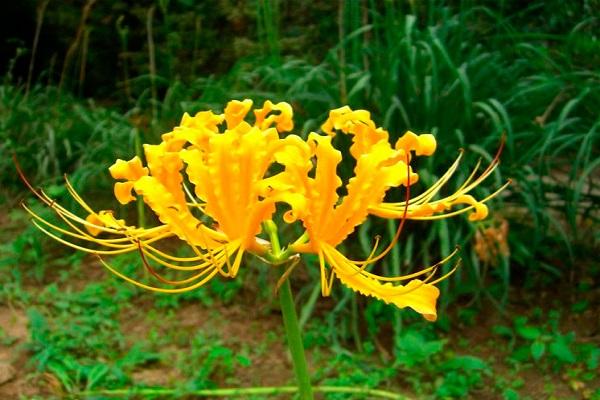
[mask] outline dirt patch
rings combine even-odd
[[[288,384],[293,377],[292,363],[284,346],[284,335],[281,325],[281,316],[276,313],[265,314],[261,308],[246,304],[221,305],[209,307],[198,304],[186,304],[177,309],[175,315],[165,318],[165,323],[157,326],[155,322],[149,321],[146,313],[139,311],[150,308],[150,304],[136,304],[135,306],[124,311],[120,318],[123,329],[132,345],[137,339],[143,340],[151,329],[157,329],[160,336],[174,336],[173,346],[168,353],[175,354],[189,351],[192,338],[199,332],[206,335],[207,340],[217,340],[224,346],[231,349],[237,354],[246,354],[250,361],[250,366],[236,368],[236,380],[243,386],[275,386]],[[181,374],[171,365],[150,365],[135,372],[133,377],[136,382],[162,386],[166,382],[174,383]],[[220,378],[215,376],[216,381],[226,387],[228,382],[219,382]]]
[[[288,384],[293,377],[292,363],[287,348],[283,346],[285,336],[281,324],[281,315],[274,313],[265,315],[258,312],[261,308],[253,307],[243,308],[241,305],[223,310],[219,322],[219,328],[227,344],[236,349],[241,349],[245,346],[253,350],[250,356],[251,364],[248,368],[248,372],[240,375],[239,377],[243,385],[254,386],[275,386]]]
[[[38,389],[28,381],[26,374],[26,368],[27,356],[22,346],[26,341],[28,337],[28,331],[27,326],[28,320],[24,311],[4,306],[0,306],[0,328],[2,328],[2,337],[0,341],[0,398],[7,399],[18,398],[22,396],[31,396],[39,393]]]
[[[26,340],[28,335],[27,322],[28,322],[27,317],[23,311],[4,306],[0,306],[0,327],[6,337],[14,342],[20,342]]]
[[[154,367],[133,372],[132,377],[133,381],[139,384],[142,384],[150,386],[172,387],[181,378],[172,367],[165,367],[167,366],[158,368]]]

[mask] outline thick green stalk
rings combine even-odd
[[[298,391],[300,400],[313,400],[313,394],[302,339],[289,279],[285,276],[286,272],[282,274],[283,281],[279,289],[279,299],[289,348],[292,358],[298,386]],[[263,224],[271,243],[271,259],[281,261],[285,256],[286,252],[281,249],[277,232],[277,226],[273,221],[269,220]]]
[[[300,399],[303,400],[313,400],[313,393],[310,381],[310,378],[298,321],[289,279],[285,279],[279,290],[279,297],[289,349],[291,353],[294,366],[294,371],[298,382]]]

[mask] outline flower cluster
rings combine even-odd
[[[185,114],[179,126],[163,135],[158,145],[144,144],[145,163],[137,156],[128,161],[118,160],[108,169],[115,180],[114,195],[121,204],[128,204],[140,196],[161,223],[151,228],[131,226],[110,211],[94,211],[66,180],[67,189],[88,215],[81,217],[59,205],[43,192],[35,192],[69,227],[62,227],[45,220],[28,208],[37,227],[53,238],[69,246],[101,256],[139,251],[144,265],[161,284],[152,286],[125,275],[101,259],[106,268],[127,281],[144,288],[169,293],[183,292],[199,287],[218,274],[232,278],[237,275],[245,252],[273,260],[273,245],[262,237],[268,222],[272,221],[278,204],[285,209],[282,219],[286,224],[301,223],[304,233],[276,256],[278,262],[300,253],[315,253],[320,261],[322,293],[329,296],[335,278],[351,289],[401,307],[410,307],[430,320],[436,319],[436,301],[440,292],[434,285],[446,276],[434,279],[437,268],[452,256],[410,275],[390,277],[378,276],[366,268],[380,259],[395,245],[405,220],[439,219],[469,212],[470,221],[485,218],[488,212],[485,202],[495,196],[502,188],[486,198],[477,200],[468,193],[489,176],[498,164],[498,156],[481,174],[474,171],[455,193],[440,199],[435,197],[457,169],[462,153],[437,182],[416,197],[410,197],[410,188],[420,178],[410,165],[414,157],[432,155],[437,147],[433,135],[407,132],[392,144],[387,131],[375,125],[367,111],[343,107],[332,111],[322,126],[322,134],[311,132],[306,139],[293,134],[282,135],[293,130],[292,109],[290,104],[266,102],[249,117],[253,104],[251,100],[229,102],[221,115],[206,110],[193,116]],[[337,248],[370,215],[400,220],[398,231],[388,247],[376,255],[376,247],[365,261],[347,259]],[[352,142],[349,152],[355,163],[354,174],[344,185],[337,168],[345,155],[334,146],[336,135],[350,135]],[[194,255],[184,257],[164,251],[157,243],[172,237],[180,238],[192,249]],[[400,202],[385,202],[388,189],[403,186],[406,200]],[[159,273],[159,268],[174,269],[190,275],[181,280],[172,280]]]

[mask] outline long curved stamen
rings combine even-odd
[[[203,271],[203,274],[209,272],[209,275],[200,281],[194,284],[187,287],[174,289],[162,288],[150,286],[135,280],[123,274],[105,262],[102,257],[98,256],[99,259],[106,269],[107,268],[112,273],[128,282],[133,284],[144,289],[164,293],[181,293],[193,290],[203,285],[215,276],[218,272],[216,268],[211,271],[210,269]]]
[[[31,184],[25,175],[20,165],[16,156],[16,153],[13,152],[12,156],[13,162],[14,165],[20,178],[26,186],[32,193],[46,204],[51,207],[52,207],[52,202],[49,202],[42,196],[38,192]]]
[[[150,252],[146,252],[146,256],[163,266],[170,269],[181,271],[195,271],[205,269],[210,267],[221,268],[225,262],[224,257],[220,257],[214,261],[206,261],[201,263],[190,265],[177,265],[169,262]]]
[[[207,249],[208,257],[207,259],[206,255],[195,245],[186,235],[185,239],[188,244],[192,249],[196,255],[206,262],[209,262],[216,266],[220,272],[221,268],[221,264],[219,264],[215,261],[214,256],[212,251],[205,240],[203,235],[200,235],[201,241],[201,245]],[[198,228],[202,228],[201,224]]]
[[[367,271],[362,270],[362,274],[368,277],[384,282],[395,282],[409,280],[420,276],[426,274],[431,271],[437,269],[448,261],[456,255],[459,251],[459,247],[457,246],[454,251],[444,258],[433,265],[423,269],[411,274],[394,277],[388,277],[377,275]],[[359,269],[355,265],[354,268]]]
[[[86,240],[97,243],[102,244],[106,243],[107,246],[112,246],[116,247],[123,246],[130,246],[116,243],[123,242],[129,242],[128,238],[104,239],[97,239],[92,236],[88,234],[79,234],[75,232],[69,231],[53,224],[40,216],[23,203],[22,205],[23,209],[34,218],[40,222],[57,231],[71,236],[82,240]]]
[[[416,203],[412,202],[411,206],[418,206],[424,204],[428,204],[434,207],[441,204],[451,203],[461,196],[467,193],[477,186],[483,181],[496,169],[499,164],[495,163],[490,165],[476,180],[467,185],[474,175],[476,171],[476,168],[471,175],[461,186],[456,192],[449,196],[442,199],[430,202],[429,200],[431,196],[422,199]],[[417,220],[433,220],[447,218],[453,216],[459,215],[473,209],[475,206],[471,205],[455,211],[428,216],[410,216],[410,219]],[[384,203],[376,208],[383,211],[397,212],[397,208],[405,203]],[[484,203],[496,196],[508,186],[512,182],[509,179],[506,184],[501,187],[492,194],[481,200],[477,203]]]
[[[441,188],[445,185],[454,174],[457,169],[464,154],[464,150],[461,150],[457,158],[444,174],[430,187],[422,193],[410,199],[411,204],[414,205],[419,204],[426,201],[427,198],[431,198],[437,194]],[[399,203],[384,203],[384,205],[394,205],[400,207],[404,207],[406,202],[401,202]]]
[[[34,218],[40,222],[58,232],[71,237],[82,240],[87,241],[105,246],[119,249],[130,248],[132,247],[131,244],[117,244],[110,242],[106,240],[99,239],[97,240],[91,236],[78,234],[59,227],[42,218],[38,215],[29,209],[25,206],[22,207]]]
[[[237,251],[237,254],[230,272],[232,278],[236,276],[237,276],[238,271],[241,264],[243,253],[244,255],[244,249],[240,246]]]
[[[118,250],[106,250],[92,249],[81,246],[75,244],[65,240],[43,228],[42,226],[33,219],[30,221],[41,231],[59,242],[64,244],[75,249],[83,251],[88,253],[97,254],[111,255],[122,254],[129,252],[135,249],[135,247]]]
[[[327,297],[331,294],[333,283],[333,279],[334,275],[332,270],[329,274],[329,278],[327,275],[327,270],[325,262],[325,258],[324,253],[322,249],[320,249],[318,254],[319,258],[320,273],[321,281],[321,286],[322,296]]]
[[[438,181],[440,184],[431,192],[416,201],[413,201],[413,205],[427,204],[431,204],[431,199],[437,195],[442,188],[449,180],[453,176],[457,169],[458,165],[454,166],[453,170],[449,170],[450,174],[444,174],[443,178],[446,178],[442,181]],[[472,171],[467,178],[455,192],[454,194],[458,196],[459,193],[466,193],[465,188],[467,185],[471,184],[477,173],[479,169],[481,164],[481,160],[478,161]]]
[[[191,202],[185,204],[189,207],[193,207],[199,209],[203,214],[205,211],[205,204],[201,204],[197,202],[195,197],[186,185],[182,183],[183,189],[185,193],[190,200]]]
[[[141,241],[141,245],[147,250],[145,254],[150,258],[155,261],[164,266],[171,269],[183,271],[191,271],[203,269],[207,268],[212,266],[220,268],[221,265],[225,263],[224,258],[223,252],[220,252],[214,260],[206,261],[199,264],[189,265],[177,265],[164,260],[160,258],[160,256],[153,254],[154,248],[147,246]],[[201,258],[195,258],[195,261],[199,261]],[[189,260],[185,262],[193,262]]]
[[[376,234],[375,243],[367,259],[362,262],[359,262],[363,265],[354,273],[357,274],[361,272],[367,268],[373,261],[370,261],[375,257],[373,257],[378,247],[381,238],[378,234],[377,236]]]
[[[127,235],[126,237],[106,239],[97,238],[80,229],[68,221],[66,223],[76,231],[74,232],[70,231],[55,225],[40,216],[24,204],[22,206],[31,216],[47,226],[57,231],[72,237],[110,247],[127,247],[130,245],[120,244],[125,242],[132,243],[131,237],[140,238],[149,235],[129,235],[126,230],[119,233],[121,235]],[[161,229],[154,232],[152,232],[152,237],[146,241],[150,243],[172,236],[172,233],[168,232],[167,229]],[[167,228],[162,226],[156,228]]]
[[[65,185],[69,193],[80,206],[90,214],[95,214],[94,210],[87,204],[75,190],[69,180],[67,175],[65,174],[64,173],[63,177],[65,181]]]
[[[460,266],[462,262],[462,259],[459,258],[456,263],[454,267],[447,273],[441,277],[440,277],[434,281],[430,282],[430,284],[434,285],[446,279],[454,273]]]
[[[439,214],[430,216],[419,216],[411,217],[411,219],[416,220],[432,220],[443,219],[454,216],[462,214],[466,212],[475,208],[475,206],[468,206],[461,209],[452,212]],[[490,200],[495,197],[505,189],[513,182],[509,179],[506,183],[493,193],[479,201],[479,203],[484,203]]]
[[[291,263],[286,270],[281,276],[278,280],[275,289],[275,294],[278,292],[281,286],[289,277],[291,273],[294,269],[299,263],[300,259],[299,256],[297,256],[293,258]]]
[[[117,229],[110,228],[91,223],[66,209],[52,199],[42,190],[40,190],[40,195],[44,197],[44,202],[50,206],[69,226],[81,233],[81,231],[64,218],[67,218],[80,224],[110,234],[123,235],[125,228]],[[140,228],[129,229],[130,233],[135,233],[137,237],[140,237],[152,235],[159,231],[167,229],[167,225],[162,225],[148,229]],[[94,211],[92,214],[98,216]]]
[[[430,202],[431,198],[437,194],[441,188],[450,178],[454,173],[463,155],[462,148],[459,156],[445,174],[433,185],[423,193],[411,199],[412,205],[418,205],[427,203],[432,204],[438,204],[443,201],[449,201],[462,195],[469,192],[483,181],[496,169],[499,164],[499,160],[505,144],[505,137],[503,136],[499,147],[491,162],[481,174],[473,181],[482,160],[479,160],[470,175],[455,192],[454,194],[436,202]],[[395,209],[404,206],[404,203],[382,203],[379,207],[387,209]],[[417,219],[413,217],[411,219]]]
[[[455,190],[455,195],[458,196],[461,194],[468,193],[482,182],[488,178],[498,166],[500,163],[491,164],[483,171],[479,177],[478,177],[472,182],[467,185],[464,183],[456,192]],[[451,197],[453,196],[448,196]]]
[[[206,256],[204,255],[192,257],[177,257],[167,253],[153,246],[150,246],[147,241],[142,241],[142,245],[149,250],[153,252],[158,256],[163,257],[163,258],[171,261],[187,263],[191,263],[199,261],[206,261]],[[217,251],[217,257],[221,257],[220,256],[222,249]]]
[[[501,138],[500,145],[493,158],[486,168],[476,180],[467,186],[466,183],[470,180],[468,179],[456,192],[466,193],[470,191],[486,179],[498,166],[500,162],[500,157],[503,151],[505,144],[505,138],[504,134]],[[474,170],[472,176],[473,176],[476,170]],[[479,163],[476,165],[479,166]]]
[[[182,285],[196,280],[200,278],[205,272],[200,272],[199,274],[183,280],[177,280],[175,281],[166,279],[156,272],[148,262],[146,258],[142,246],[138,241],[138,248],[141,258],[142,262],[144,266],[155,278],[164,283],[174,285]]]
[[[79,195],[72,186],[66,175],[64,176],[68,190],[72,197],[87,211],[91,214],[96,214]],[[193,246],[193,241],[186,237],[186,241],[198,256],[205,259],[205,255],[201,251],[200,252],[194,244]],[[203,235],[200,235],[202,242],[201,244],[206,248],[210,248],[209,247],[204,239]],[[186,189],[191,200],[195,202],[194,198],[190,194],[188,189],[183,184],[185,191]],[[213,258],[211,250],[208,251],[209,258]],[[134,237],[139,238],[142,236],[135,234]],[[202,225],[198,228],[200,229],[203,227]],[[145,231],[142,227],[140,230]],[[106,229],[102,229],[103,231],[107,231]],[[211,262],[215,262],[212,259]]]
[[[333,267],[333,271],[336,275],[340,274],[346,276],[348,275],[343,273],[343,266],[349,266],[351,263],[342,255],[334,249],[323,249],[324,253],[327,258],[327,262]],[[432,270],[432,271],[424,280],[419,282],[419,285],[415,287],[409,288],[399,285],[393,287],[399,292],[391,294],[387,296],[400,296],[408,294],[431,281],[437,271],[437,267]],[[373,280],[374,283],[381,284],[375,280]],[[403,290],[398,290],[399,289],[405,289]]]
[[[465,187],[471,183],[475,178],[480,167],[483,159],[479,158],[475,166],[472,171],[467,178],[456,191],[456,192],[460,192],[465,190]]]
[[[220,271],[223,275],[223,276],[231,278],[232,276],[232,271],[233,267],[231,261],[231,256],[232,258],[235,253],[236,255],[236,249],[235,249],[230,253],[227,247],[225,249],[225,259],[226,263],[225,264],[227,267],[227,271],[224,270]]]
[[[122,238],[108,239],[98,239],[86,233],[67,221],[68,224],[80,234],[73,232],[57,226],[44,219],[23,204],[23,208],[34,218],[48,227],[68,236],[93,243],[95,243],[105,247],[109,247],[131,251],[135,249],[135,246],[130,243],[135,243],[130,236]],[[172,233],[165,231],[164,233],[155,235],[146,241],[149,243],[155,242],[172,236]],[[97,250],[88,249],[87,252],[94,252]],[[119,244],[126,241],[131,244]],[[138,240],[141,236],[137,236]],[[127,233],[120,233],[123,235]],[[48,231],[44,230],[42,231],[46,232]]]

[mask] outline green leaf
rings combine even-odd
[[[589,307],[589,303],[587,300],[583,300],[575,303],[571,306],[571,310],[575,313],[581,313],[588,309]]]
[[[87,380],[86,390],[90,390],[94,388],[98,382],[99,383],[109,372],[109,366],[102,364],[98,364],[93,366],[88,373]]]
[[[515,328],[518,335],[523,338],[529,340],[534,340],[538,338],[541,334],[541,330],[539,328],[532,326],[525,325],[521,326],[516,326]]]
[[[575,356],[569,346],[568,336],[566,335],[564,336],[557,336],[554,342],[549,345],[549,349],[550,353],[560,361],[566,363],[572,363],[576,362]]]
[[[238,355],[236,358],[237,363],[241,366],[243,367],[247,367],[251,365],[252,364],[251,360],[247,357],[242,355]]]
[[[513,352],[511,356],[514,360],[516,360],[520,362],[525,362],[529,360],[530,354],[530,350],[529,346],[518,346]]]
[[[466,370],[483,370],[488,368],[486,362],[479,358],[472,356],[458,356],[445,363],[443,367],[444,369],[465,371]]]
[[[533,342],[530,348],[531,355],[534,360],[537,361],[542,357],[545,352],[546,348],[546,347],[545,343],[537,341]]]
[[[509,327],[502,325],[497,325],[492,328],[493,332],[497,335],[506,337],[511,338],[513,335],[513,331]]]
[[[589,356],[588,356],[586,361],[586,365],[588,369],[593,370],[597,369],[600,363],[600,348],[596,347],[590,351]]]
[[[520,398],[519,393],[512,389],[506,389],[503,393],[503,399],[506,400],[517,400]]]

